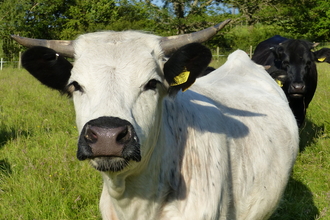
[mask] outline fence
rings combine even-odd
[[[4,67],[12,67],[20,69],[21,67],[21,55],[22,55],[20,51],[18,55],[18,60],[16,61],[7,61],[3,58],[0,58],[0,70],[3,70]]]
[[[227,57],[230,53],[234,51],[233,49],[227,48],[228,49],[221,48],[221,52],[220,53],[220,48],[218,47],[215,49],[211,49],[213,55],[213,59],[215,60],[219,60],[222,57]],[[241,49],[244,51],[248,54],[251,59],[253,54],[253,49],[252,44],[249,48]]]
[[[236,49],[228,48],[221,48],[221,50],[218,46],[217,48],[211,49],[213,55],[213,59],[216,60],[218,60],[224,57],[227,57],[230,53],[234,51]],[[1,71],[4,67],[8,67],[21,68],[21,53],[20,51],[18,55],[19,59],[16,61],[7,61],[3,59],[5,58],[0,58],[0,69]],[[250,48],[240,48],[248,54],[250,58],[252,57],[254,49],[252,45],[248,47]],[[320,42],[318,46],[314,49],[317,50],[318,50],[324,47],[330,47],[330,42]]]

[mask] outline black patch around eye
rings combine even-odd
[[[289,66],[289,62],[287,61],[283,61],[282,63],[282,67],[285,68],[287,68]]]
[[[144,89],[147,90],[155,90],[157,87],[158,83],[161,83],[157,80],[153,79],[151,80],[145,85]]]
[[[67,87],[67,90],[69,94],[71,94],[75,91],[78,91],[83,92],[83,90],[79,83],[75,81],[71,82]]]

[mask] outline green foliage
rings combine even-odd
[[[59,38],[63,25],[66,20],[66,8],[73,4],[74,0],[45,0],[37,2],[26,0],[4,0],[0,6],[0,14],[3,15],[0,21],[0,35],[3,40],[3,50],[6,56],[6,59],[12,60],[15,53],[17,60],[18,52],[23,48],[17,44],[12,42],[9,35],[13,34],[35,38],[51,39],[55,39]]]
[[[72,5],[67,9],[68,17],[69,18],[63,26],[63,29],[61,35],[61,39],[73,39],[79,34],[87,32],[91,32],[93,28],[96,30],[105,26],[109,23],[112,17],[117,15],[115,3],[114,1],[108,1],[104,0],[100,1],[92,0],[77,0],[76,4]]]
[[[65,39],[74,39],[78,35],[84,33],[92,32],[102,30],[113,30],[117,31],[129,29],[133,29],[142,30],[147,28],[149,23],[147,19],[148,17],[147,8],[140,4],[129,4],[123,3],[118,5],[116,1],[103,0],[99,1],[100,0],[77,0],[76,4],[69,7],[68,10],[68,17],[61,33],[60,38]]]
[[[0,34],[2,41],[2,49],[6,60],[17,60],[18,51],[22,51],[26,49],[14,42],[9,38],[10,33],[28,37],[47,39],[74,39],[80,34],[102,30],[113,30],[118,31],[131,29],[147,31],[163,36],[167,36],[194,32],[213,25],[228,18],[232,18],[232,22],[212,39],[205,44],[213,49],[218,46],[222,48],[240,48],[247,50],[250,45],[254,46],[261,41],[276,34],[280,34],[287,37],[306,39],[312,41],[330,41],[330,18],[330,5],[327,0],[313,0],[309,1],[291,0],[287,1],[279,0],[255,0],[251,1],[241,0],[237,1],[229,0],[215,0],[211,1],[201,0],[163,0],[159,1],[153,0],[144,0],[140,1],[132,0],[43,0],[39,1],[25,0],[1,0],[0,5]],[[234,15],[228,14],[228,9],[218,2],[224,2],[239,9],[239,14]]]
[[[226,40],[228,47],[234,49],[239,49],[237,48],[244,50],[248,52],[251,45],[253,49],[262,41],[277,34],[288,37],[286,34],[279,30],[281,28],[275,25],[265,25],[257,24],[253,26],[246,26],[244,25],[240,26],[238,25],[232,28],[231,30],[224,34],[224,39]]]
[[[323,41],[330,40],[330,32],[329,28],[330,24],[330,6],[329,1],[325,0],[318,0],[320,1],[315,1],[313,7],[310,7],[306,9],[308,12],[308,16],[307,16],[305,21],[301,22],[305,26],[305,30],[300,27],[296,28],[298,33],[303,35],[303,37],[305,33],[306,38],[309,39],[316,41]]]
[[[235,19],[234,23],[238,24],[242,23],[248,26],[254,25],[260,23],[264,25],[272,25],[277,26],[279,31],[286,33],[294,38],[303,38],[312,41],[330,41],[330,34],[329,25],[330,21],[329,17],[330,13],[330,5],[328,0],[311,0],[307,1],[295,0],[254,0],[250,1],[242,0],[220,0],[220,1],[231,5],[239,9],[241,16]]]
[[[3,44],[3,52],[7,55],[7,59],[12,59],[12,55],[23,49],[17,44],[12,42],[9,35],[14,34],[32,38],[49,39],[74,39],[80,34],[88,32],[92,32],[102,30],[124,30],[128,29],[149,30],[154,30],[153,22],[149,20],[149,8],[145,4],[137,3],[131,3],[124,1],[120,2],[113,0],[44,0],[36,2],[28,0],[4,0],[0,5],[0,14],[4,15],[0,21],[0,35],[4,41]]]

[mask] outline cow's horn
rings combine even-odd
[[[166,37],[161,38],[161,46],[165,55],[170,55],[175,51],[181,47],[189,43],[193,43],[196,42],[201,43],[206,41],[212,37],[213,36],[226,25],[232,20],[228,19],[216,25],[200,31],[188,34],[178,35]]]
[[[41,46],[50,48],[54,50],[60,54],[66,57],[70,57],[72,58],[74,57],[74,53],[73,42],[75,41],[63,40],[53,40],[35,39],[29,38],[17,36],[18,35],[11,35],[12,38],[20,44],[26,47],[28,47]]]

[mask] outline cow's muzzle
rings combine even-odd
[[[293,98],[300,98],[304,96],[306,91],[305,83],[291,83],[289,87],[289,88],[288,92],[290,97]]]
[[[140,147],[139,141],[134,129],[130,122],[114,117],[100,117],[86,123],[82,130],[79,138],[77,156],[79,160],[91,159],[95,161],[92,163],[95,168],[102,171],[118,171],[124,168],[128,163],[131,160],[138,162],[141,160]]]

